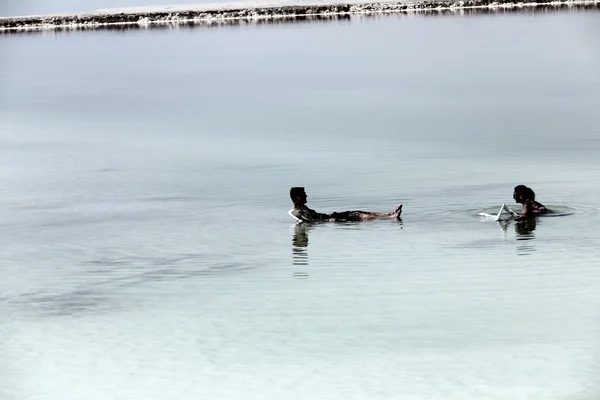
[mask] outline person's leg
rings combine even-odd
[[[357,220],[358,219],[353,219],[352,211],[346,211],[342,212],[335,212],[331,214],[331,217],[337,222],[341,222]]]
[[[402,204],[393,211],[389,212],[372,212],[357,210],[353,211],[335,212],[331,214],[331,218],[336,222],[357,221],[373,220],[380,218],[400,218],[402,210]]]
[[[402,204],[393,211],[389,212],[375,212],[361,211],[359,210],[350,212],[352,216],[358,220],[371,220],[375,219],[388,217],[395,218],[399,218],[401,214],[402,208]]]

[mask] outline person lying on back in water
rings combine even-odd
[[[514,188],[513,198],[516,202],[523,205],[522,210],[522,217],[536,216],[537,215],[547,214],[551,211],[542,204],[536,201],[535,200],[535,195],[534,191],[530,188],[524,185],[519,185]]]
[[[307,200],[307,195],[303,187],[292,187],[290,191],[290,196],[294,204],[294,208],[292,214],[297,218],[306,222],[335,222],[358,221],[372,220],[380,218],[390,218],[399,219],[402,211],[402,204],[393,211],[387,212],[369,212],[357,210],[353,211],[336,212],[329,214],[319,213],[311,209],[306,206]]]

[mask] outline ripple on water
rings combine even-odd
[[[548,214],[543,215],[543,217],[558,217],[574,215],[587,215],[596,213],[597,209],[589,206],[575,205],[561,205],[549,204],[545,206],[552,211]],[[463,211],[463,214],[480,217],[479,213],[484,212],[495,216],[499,210],[499,206],[492,207],[488,206],[480,209],[471,208]],[[520,207],[512,207],[508,205],[509,208],[516,212],[520,212]]]

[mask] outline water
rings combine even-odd
[[[26,1],[10,0],[2,0],[0,3],[0,17],[15,16],[56,14],[77,13],[89,12],[100,9],[111,8],[161,6],[173,4],[173,0],[67,0],[55,0],[51,2],[40,0],[30,0]],[[182,0],[174,2],[177,4],[187,4],[212,3],[212,0]]]
[[[596,12],[465,17],[394,16],[337,22],[205,29],[17,35],[3,36],[0,43],[0,211],[2,252],[0,256],[0,398],[5,399],[302,399],[476,399],[597,399],[600,346],[599,196],[600,58],[596,43],[600,28]],[[404,221],[294,227],[289,216],[289,186],[306,186],[310,206],[322,212],[358,208],[386,212],[404,203]],[[536,226],[483,221],[477,215],[511,201],[512,187],[521,183],[533,187],[542,203],[567,215],[537,220]]]

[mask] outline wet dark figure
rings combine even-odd
[[[382,218],[390,218],[399,220],[402,210],[402,205],[398,206],[394,211],[386,212],[372,212],[356,210],[352,211],[336,212],[329,214],[319,213],[311,209],[306,206],[307,200],[307,195],[303,187],[292,187],[290,191],[290,196],[294,204],[294,208],[292,214],[297,218],[306,222],[339,222],[372,220]]]
[[[526,186],[522,185],[517,185],[514,189],[513,197],[516,202],[522,205],[522,213],[520,218],[532,217],[539,215],[547,214],[551,211],[540,203],[535,200],[535,195],[534,191],[530,188]]]

